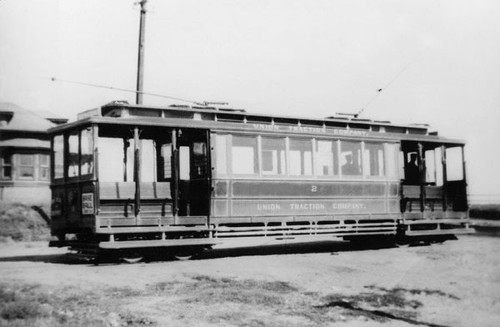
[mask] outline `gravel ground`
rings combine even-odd
[[[80,292],[100,292],[103,297],[109,289],[126,289],[146,293],[147,297],[129,297],[122,301],[116,300],[116,307],[145,315],[158,326],[208,325],[215,326],[258,325],[287,326],[316,325],[327,326],[500,326],[500,238],[467,234],[456,240],[427,246],[353,250],[343,244],[327,243],[304,247],[291,245],[274,247],[212,250],[195,260],[185,261],[155,261],[147,263],[129,264],[111,263],[100,265],[76,261],[65,255],[65,250],[48,248],[45,243],[13,243],[0,245],[0,278],[3,283],[37,285],[54,290],[71,288]],[[295,291],[283,294],[282,309],[271,311],[265,317],[261,304],[237,306],[226,298],[214,297],[214,301],[222,301],[214,320],[213,303],[209,305],[196,296],[214,296],[212,291],[224,283],[223,295],[257,286],[269,291],[268,285],[286,285]],[[191,303],[187,305],[170,306],[168,310],[162,306],[145,306],[156,301],[158,296],[146,290],[161,283],[171,285],[183,285],[189,292],[189,302],[178,287],[168,295],[169,303]],[[290,310],[298,311],[298,305],[287,304],[289,300],[296,304],[299,298],[312,308],[310,314],[290,314]],[[243,311],[254,318],[247,320],[234,320],[234,313]],[[187,315],[186,311],[196,310],[197,315]],[[212,288],[211,293],[202,293],[208,288]],[[120,326],[115,323],[109,322],[108,326]],[[228,317],[222,317],[225,309]],[[192,301],[201,303],[193,306]]]

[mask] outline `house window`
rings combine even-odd
[[[32,154],[20,154],[19,157],[19,178],[22,179],[34,179],[35,165],[35,156]]]
[[[11,179],[12,177],[12,172],[11,155],[5,155],[0,158],[0,177],[3,179]]]
[[[39,180],[49,180],[49,155],[39,155]]]

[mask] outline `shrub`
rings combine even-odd
[[[0,207],[0,240],[6,240],[11,239],[15,241],[44,241],[50,239],[50,232],[49,227],[42,217],[28,206],[21,204],[2,204]]]

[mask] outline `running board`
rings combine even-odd
[[[99,248],[104,249],[123,249],[136,248],[159,247],[174,247],[197,246],[212,246],[221,243],[220,241],[215,241],[211,239],[203,238],[196,239],[192,238],[193,239],[177,239],[155,240],[145,240],[123,241],[108,241],[99,243]]]
[[[475,230],[471,228],[467,227],[468,228],[443,229],[427,230],[425,230],[406,231],[404,235],[408,237],[423,236],[433,236],[444,235],[471,234],[475,233]]]

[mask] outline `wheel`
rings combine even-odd
[[[197,247],[183,247],[181,248],[175,249],[173,252],[173,257],[178,260],[182,261],[189,260],[195,256],[202,252],[203,248]]]
[[[132,250],[130,251],[126,251],[122,254],[121,259],[125,262],[130,264],[134,264],[142,261],[144,258],[143,254],[138,251]]]
[[[174,258],[177,260],[181,261],[185,261],[189,260],[194,256],[192,255],[174,255]]]

